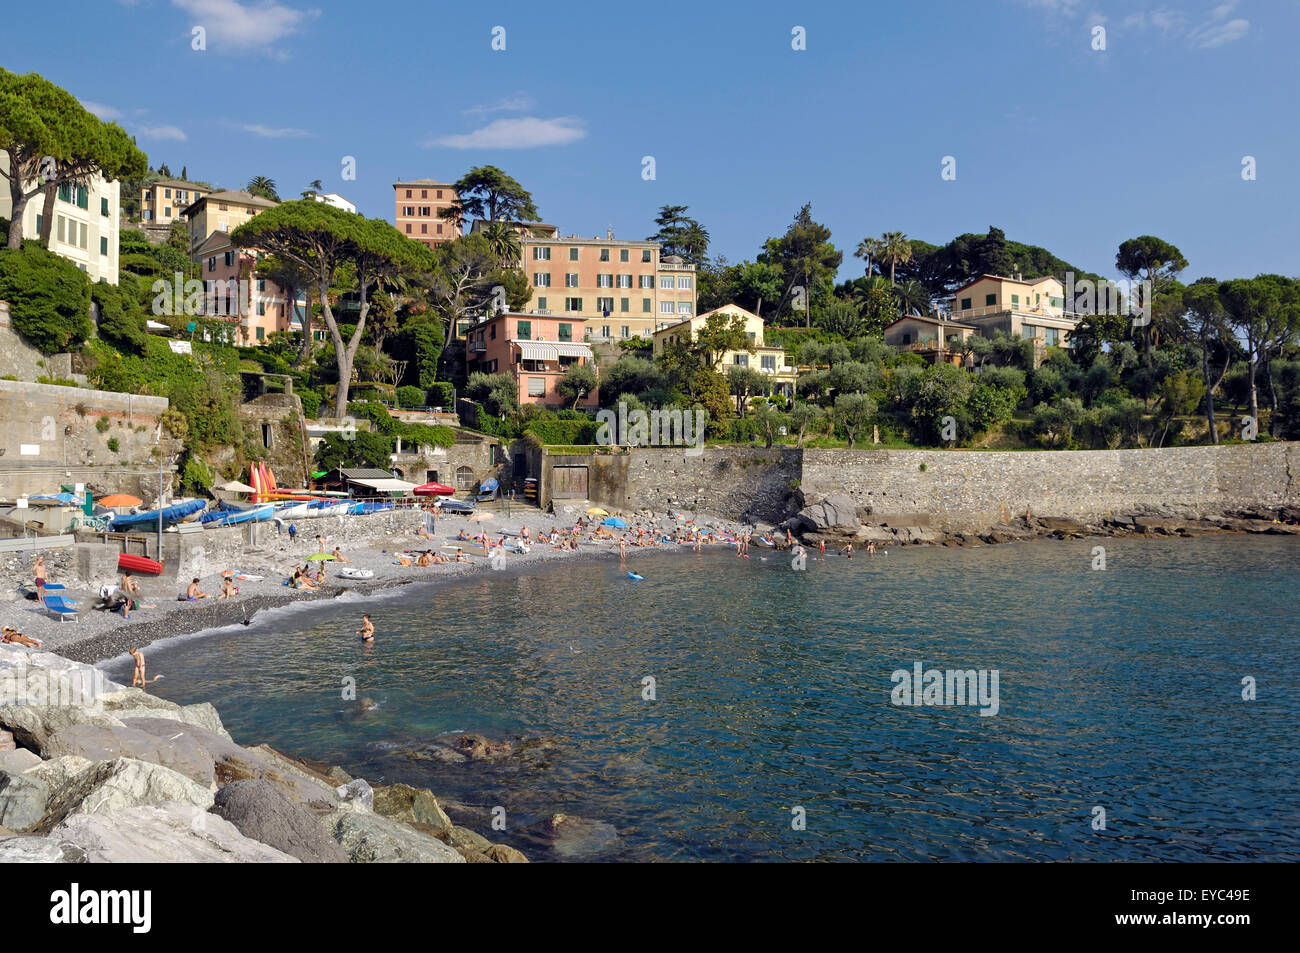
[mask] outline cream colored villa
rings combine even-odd
[[[975,327],[982,336],[990,336],[999,329],[1015,337],[1040,340],[1044,346],[1068,346],[1068,337],[1078,323],[1077,315],[1064,309],[1064,287],[1058,279],[1049,276],[1029,281],[1021,279],[985,274],[955,291],[949,316],[952,321]]]
[[[691,341],[712,315],[722,315],[744,319],[746,333],[755,350],[752,355],[747,351],[727,351],[719,359],[717,367],[724,372],[731,367],[750,367],[771,378],[774,391],[787,396],[793,395],[797,374],[797,369],[787,363],[783,348],[764,345],[764,323],[760,317],[736,305],[724,305],[712,311],[662,327],[653,333],[653,353],[656,358],[661,355],[667,343],[673,339]]]

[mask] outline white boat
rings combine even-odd
[[[358,579],[369,579],[374,577],[373,570],[361,568],[349,567],[345,567],[338,570],[336,574],[341,578]]]
[[[348,513],[353,505],[353,501],[344,501],[340,502],[330,502],[323,505],[308,504],[309,509],[297,518],[302,519],[310,519],[344,515]]]
[[[275,514],[277,518],[287,520],[305,518],[310,512],[310,501],[303,501],[301,502],[290,502],[278,506]]]

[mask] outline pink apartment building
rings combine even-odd
[[[405,182],[399,181],[393,184],[395,192],[395,225],[398,230],[412,239],[420,241],[430,248],[449,242],[460,236],[461,230],[455,223],[441,218],[439,213],[451,206],[458,196],[452,185],[429,179],[419,179]]]
[[[585,318],[578,316],[551,316],[534,313],[504,312],[475,324],[467,331],[466,344],[468,372],[512,373],[518,385],[519,402],[556,407],[566,406],[571,402],[558,393],[557,386],[572,364],[594,364],[591,347],[583,342]],[[593,410],[598,404],[598,388],[583,399],[580,406]]]
[[[300,328],[300,317],[295,315],[284,291],[273,281],[257,277],[256,264],[265,254],[234,246],[228,233],[218,231],[208,236],[195,251],[194,258],[199,265],[206,290],[204,316],[230,322],[234,333],[234,343],[241,345],[259,345],[274,332]]]

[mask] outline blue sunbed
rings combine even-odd
[[[47,595],[43,602],[44,607],[49,611],[58,615],[62,623],[69,616],[75,620],[78,614],[74,604],[60,596],[52,595]]]

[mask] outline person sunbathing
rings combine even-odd
[[[459,532],[456,538],[462,541],[468,541],[470,538],[465,531],[466,530],[462,527]]]
[[[470,561],[461,548],[457,548],[456,553],[455,562],[470,562]]]
[[[332,555],[336,561],[346,563],[350,562],[341,552],[340,547],[336,546],[332,552]]]
[[[11,626],[6,625],[0,632],[0,642],[12,644],[18,644],[28,647],[39,648],[43,648],[43,643],[39,640],[28,637],[17,631]]]
[[[208,594],[201,591],[199,587],[199,577],[194,577],[187,588],[185,598],[186,601],[197,601],[208,597]]]
[[[230,598],[238,594],[238,588],[234,585],[233,581],[229,576],[223,579],[221,590],[217,598],[218,600]]]
[[[300,589],[313,589],[317,588],[306,576],[301,570],[295,570],[290,583],[291,588]]]
[[[419,567],[425,568],[432,565],[432,555],[430,551],[425,551],[416,559],[416,565]]]

